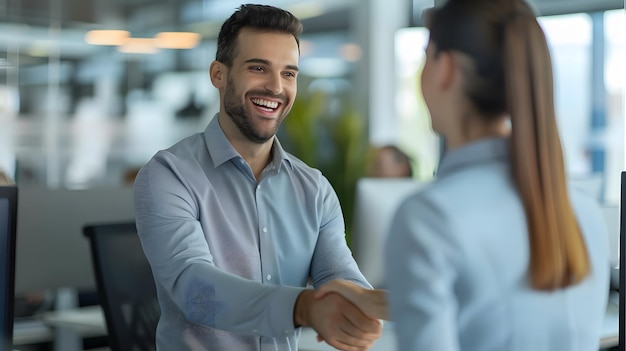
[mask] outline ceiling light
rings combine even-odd
[[[119,30],[93,30],[86,33],[85,37],[85,41],[89,44],[96,45],[110,45],[112,46],[123,45],[130,35],[129,31]]]
[[[340,53],[341,57],[350,62],[355,62],[359,61],[362,56],[362,51],[360,46],[356,44],[350,43],[341,46],[340,51]]]
[[[315,44],[311,41],[310,40],[300,39],[300,54],[302,57],[307,56],[313,53],[314,51]]]
[[[196,47],[200,41],[201,37],[198,33],[190,32],[160,32],[155,37],[156,42],[155,43],[158,48],[169,49],[190,49]]]
[[[140,54],[153,54],[159,51],[158,47],[156,45],[156,40],[152,38],[128,38],[123,45],[118,46],[118,51],[123,53]]]

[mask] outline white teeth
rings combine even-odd
[[[256,99],[252,99],[253,103],[273,109],[277,108],[278,106],[278,102],[275,102],[262,99],[254,98]]]

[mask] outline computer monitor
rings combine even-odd
[[[17,186],[0,186],[0,351],[10,351],[12,348],[13,324],[14,286],[15,266],[15,248],[16,234],[17,212]]]
[[[621,172],[621,186],[620,209],[620,241],[619,245],[620,249],[619,262],[620,260],[619,277],[619,351],[626,351],[626,299],[626,269],[622,269],[626,266],[626,172]]]
[[[408,178],[364,178],[357,181],[355,204],[354,223],[352,237],[352,247],[353,255],[361,271],[369,282],[376,288],[385,288],[383,250],[392,219],[398,207],[404,199],[421,188],[427,183]]]
[[[83,226],[88,223],[110,223],[134,220],[134,212],[132,187],[102,187],[83,189],[48,188],[37,186],[21,186],[19,194],[18,237],[16,249],[16,263],[15,290],[17,294],[69,288],[77,290],[95,291],[96,287],[88,244],[84,239],[82,233]]]

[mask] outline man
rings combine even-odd
[[[370,288],[358,269],[345,242],[344,221],[336,194],[322,174],[284,151],[275,135],[296,97],[301,23],[289,12],[274,7],[259,5],[242,5],[223,25],[219,34],[216,60],[210,65],[210,80],[220,93],[220,110],[203,133],[196,134],[157,154],[140,170],[135,183],[135,207],[138,232],[155,277],[161,310],[156,342],[159,350],[297,350],[298,326],[310,326],[330,345],[341,350],[367,350],[381,334],[381,325],[377,320],[369,318],[337,293],[315,299],[313,290],[306,288],[308,280],[316,287],[335,279],[342,279]]]

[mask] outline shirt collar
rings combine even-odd
[[[218,114],[216,114],[211,120],[205,130],[205,141],[207,145],[208,151],[216,167],[234,158],[241,157],[239,153],[235,149],[227,138],[219,124],[218,118]],[[283,161],[293,169],[291,157],[282,147],[277,137],[275,137],[272,149],[272,164],[278,171]]]
[[[499,161],[508,159],[509,151],[509,143],[508,138],[488,138],[472,142],[460,147],[445,153],[442,158],[437,171],[437,176],[444,176],[464,168],[470,167],[479,164],[494,161]]]

